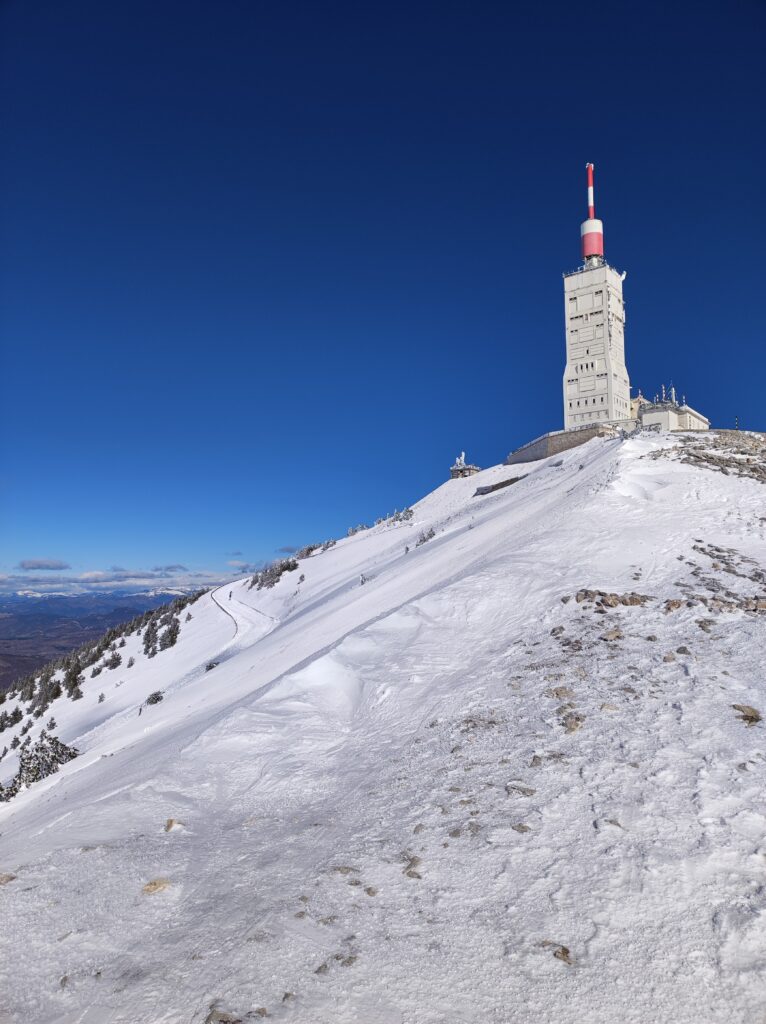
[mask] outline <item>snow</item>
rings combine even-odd
[[[0,1021],[111,1024],[272,1018],[313,1024],[549,1021],[561,1024],[752,1022],[766,1005],[764,726],[743,724],[731,704],[764,708],[764,612],[713,609],[696,599],[765,594],[766,526],[763,484],[680,462],[679,439],[652,435],[624,441],[598,439],[558,457],[447,482],[415,505],[411,522],[376,526],[311,555],[272,589],[250,589],[248,578],[217,589],[192,605],[176,646],[147,660],[135,635],[122,650],[123,666],[86,680],[80,702],[60,698],[29,733],[33,742],[52,712],[58,737],[82,755],[0,807],[0,879],[4,927],[0,936]],[[583,588],[651,597],[644,605],[605,607],[573,596]],[[474,498],[475,489],[524,473],[525,479],[493,494]],[[164,691],[162,703],[138,710],[153,690]],[[2,781],[14,775],[15,757],[0,762]],[[430,527],[435,538],[414,547]]]

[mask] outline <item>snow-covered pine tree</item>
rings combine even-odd
[[[19,757],[19,768],[11,783],[0,791],[0,800],[8,801],[22,789],[58,771],[60,765],[66,763],[76,757],[79,751],[62,743],[59,739],[43,730],[37,742],[21,751]]]

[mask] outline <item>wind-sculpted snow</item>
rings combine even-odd
[[[250,589],[246,579],[198,599],[173,648],[149,660],[134,636],[121,653],[136,663],[85,680],[81,701],[55,700],[56,734],[81,755],[0,807],[1,1020],[92,1024],[272,1020],[306,1024],[542,1021],[560,1024],[748,1024],[762,1017],[766,998],[765,788],[763,651],[766,647],[766,523],[758,475],[723,474],[683,460],[686,441],[653,436],[623,442],[602,440],[534,465],[515,486],[474,498],[476,489],[505,479],[507,467],[448,482],[414,506],[412,520],[382,523],[307,556],[271,588]],[[144,702],[157,689],[165,698],[151,707]]]

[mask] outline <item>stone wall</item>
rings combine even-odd
[[[510,465],[535,461],[551,456],[581,445],[595,437],[613,437],[618,436],[618,430],[614,425],[604,424],[596,424],[579,429],[548,433],[526,444],[509,455],[505,461],[505,465]],[[623,421],[627,424],[633,421]]]

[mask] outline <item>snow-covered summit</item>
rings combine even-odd
[[[85,674],[81,699],[56,698],[41,717],[5,729],[0,747],[25,728],[32,744],[46,727],[80,755],[0,806],[0,901],[3,911],[0,1020],[94,1024],[259,1020],[377,1024],[442,1022],[751,1022],[766,1004],[765,782],[763,652],[766,646],[766,445],[754,436],[715,435],[592,441],[561,456],[448,481],[414,506],[412,518],[398,516],[301,559],[271,587],[252,586],[250,577],[208,593],[180,613],[177,643],[147,657],[143,635],[128,635],[116,666]],[[12,749],[0,762],[0,781],[8,783],[19,763]],[[0,707],[9,717],[29,711],[16,695]]]

